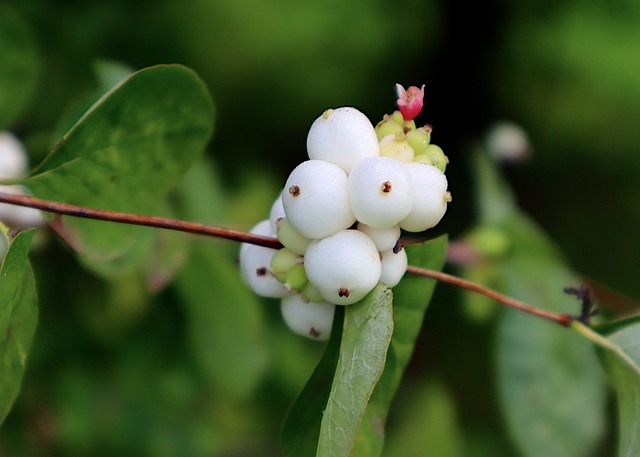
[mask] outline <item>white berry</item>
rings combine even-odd
[[[242,242],[240,250],[240,267],[243,279],[255,293],[263,297],[278,298],[284,297],[288,293],[282,284],[275,277],[271,269],[271,261],[277,250]],[[264,220],[255,226],[249,233],[266,236],[274,236],[270,228],[270,220]]]
[[[287,180],[282,196],[283,204],[286,216],[295,229],[304,236],[311,239],[318,239],[323,238],[351,226],[355,221],[349,200],[348,187],[348,179],[346,173],[337,165],[319,160],[308,160],[297,166],[292,172]]]
[[[281,310],[285,323],[296,333],[314,340],[325,341],[329,339],[331,332],[335,309],[335,305],[325,302],[312,302],[304,300],[300,294],[296,293],[283,298],[281,302]]]
[[[357,109],[350,107],[343,107],[327,110],[315,120],[309,131],[307,139],[307,147],[309,158],[330,162],[340,166],[347,174],[358,163],[365,158],[379,155],[379,146],[376,134],[373,126],[367,117]]]
[[[357,220],[374,228],[383,229],[395,226],[410,213],[413,205],[413,196],[410,177],[403,163],[387,157],[371,157],[363,160],[354,167],[349,175],[349,195],[353,212]]]
[[[391,287],[395,286],[399,283],[407,269],[408,261],[405,249],[402,249],[396,253],[392,250],[386,251],[380,253],[382,270],[381,274],[380,281]]]
[[[379,281],[381,273],[381,263],[379,254],[372,240],[362,232],[355,230],[343,230],[323,239],[312,241],[306,251],[304,262],[309,281],[316,286],[323,298],[330,303],[346,305],[354,303],[360,300],[372,290]]]
[[[23,177],[27,172],[28,166],[27,153],[21,142],[12,134],[8,132],[0,132],[0,179],[17,179]]]
[[[357,225],[357,230],[361,231],[370,237],[374,243],[377,250],[381,252],[390,250],[394,248],[401,234],[401,228],[397,225],[390,228],[382,229],[376,229],[360,222]]]
[[[420,232],[433,227],[441,220],[445,213],[450,196],[447,191],[447,180],[445,175],[436,167],[432,165],[418,162],[406,163],[405,165],[411,179],[413,195],[413,208],[407,217],[400,222],[400,227],[404,230],[411,232]]]

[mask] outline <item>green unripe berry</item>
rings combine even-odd
[[[406,133],[406,139],[409,144],[417,155],[425,154],[427,147],[430,143],[431,132],[432,130],[430,126],[427,126],[412,130]]]
[[[300,256],[296,253],[286,248],[282,248],[274,254],[271,260],[271,270],[275,278],[279,281],[283,283],[286,281],[286,275],[288,271],[296,265],[300,265],[302,261]]]
[[[403,125],[403,129],[405,133],[406,132],[411,131],[416,129],[416,125],[414,120],[405,120],[402,125]]]
[[[276,234],[279,241],[288,249],[300,255],[304,255],[304,253],[311,240],[301,234],[293,227],[288,218],[284,217],[277,220],[276,225]]]
[[[415,162],[422,163],[430,165],[433,165],[431,156],[430,156],[426,154],[417,154],[419,155],[415,155],[413,161]]]
[[[377,124],[375,128],[376,134],[379,141],[384,137],[391,134],[402,133],[403,131],[403,125],[396,122],[393,118],[388,115],[385,115],[382,121]]]
[[[289,290],[300,290],[308,283],[308,279],[306,274],[304,265],[298,264],[288,270],[285,275],[285,287]]]
[[[438,146],[434,144],[429,144],[426,149],[424,154],[430,157],[431,163],[434,165],[444,173],[447,165],[449,161],[447,157],[444,153],[442,149]]]
[[[386,136],[380,140],[380,156],[387,157],[406,163],[412,161],[414,156],[414,152],[413,150],[406,140],[404,133],[398,133]]]
[[[306,282],[308,283],[304,286],[301,291],[302,296],[306,301],[313,302],[323,302],[324,300],[319,290],[315,285],[310,282]],[[306,276],[306,271],[305,274]]]
[[[402,114],[399,110],[395,110],[391,117],[397,123],[401,125],[403,125],[404,121],[404,118]]]

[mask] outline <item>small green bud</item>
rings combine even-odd
[[[434,144],[429,144],[426,148],[424,154],[430,157],[431,163],[441,170],[444,174],[448,162],[448,158],[440,147]]]
[[[404,123],[404,118],[402,114],[399,110],[396,110],[392,115],[392,119],[397,123],[401,125]]]
[[[301,291],[303,299],[307,301],[314,302],[323,302],[325,301],[317,287],[308,281],[307,284],[303,287]]]
[[[431,133],[432,129],[429,125],[423,127],[412,130],[406,133],[406,137],[409,144],[413,149],[416,155],[425,154],[426,149],[430,142]]]
[[[304,253],[311,240],[298,232],[286,217],[277,220],[276,225],[276,234],[279,241],[288,249],[299,255],[304,255]]]
[[[299,264],[290,268],[287,272],[285,276],[285,287],[290,290],[299,290],[303,288],[308,282],[304,265]]]
[[[270,266],[273,274],[277,280],[283,283],[286,281],[286,273],[293,267],[300,264],[302,262],[302,258],[296,253],[286,248],[282,248],[273,255]]]
[[[405,120],[402,125],[403,127],[404,132],[406,132],[411,131],[416,129],[416,125],[414,120]]]
[[[390,115],[385,115],[382,121],[378,123],[375,127],[376,134],[379,142],[383,137],[391,134],[395,134],[399,132],[403,132],[403,125],[396,122]]]

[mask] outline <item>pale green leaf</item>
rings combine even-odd
[[[393,332],[393,314],[391,289],[380,284],[363,300],[347,307],[343,331],[342,344],[331,391],[321,423],[317,455],[324,457],[338,457],[351,455],[357,436],[358,429],[368,404],[369,400],[385,366],[387,352]]]
[[[38,311],[35,280],[27,256],[34,232],[34,229],[28,231],[20,232],[10,243],[3,260],[0,274],[0,424],[4,421],[20,390],[22,379],[26,365],[26,361],[36,327]]]
[[[37,197],[83,206],[133,213],[153,214],[169,189],[173,187],[203,150],[212,132],[213,109],[211,100],[202,82],[190,69],[177,65],[160,65],[138,71],[100,99],[78,122],[68,133],[57,147],[25,182]],[[145,229],[84,219],[61,217],[54,226],[70,244],[80,252],[97,260],[108,260],[123,255],[134,245]]]

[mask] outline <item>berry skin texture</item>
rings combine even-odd
[[[321,239],[351,226],[355,221],[348,195],[348,179],[346,173],[341,168],[334,164],[319,160],[310,160],[303,162],[294,169],[287,180],[282,195],[282,199],[286,217],[294,228],[304,237],[312,239]]]
[[[373,241],[365,234],[356,230],[343,230],[323,239],[313,241],[309,246],[305,255],[305,267],[308,279],[317,288],[324,299],[330,303],[345,305],[352,304],[360,300],[370,292],[379,281],[381,273],[381,265],[380,256]]]
[[[376,229],[360,222],[357,225],[357,230],[361,231],[370,237],[374,243],[377,250],[381,252],[391,250],[396,246],[401,234],[401,228],[397,225],[390,228],[380,229]]]
[[[242,242],[240,250],[240,268],[242,277],[252,290],[258,295],[271,298],[282,298],[288,293],[283,284],[278,281],[273,274],[270,267],[272,259],[277,250],[260,246],[244,243]],[[267,236],[273,236],[271,229],[269,220],[263,220],[251,229],[250,233]]]
[[[444,174],[435,166],[423,163],[415,162],[404,164],[411,178],[413,193],[413,208],[407,217],[400,222],[401,229],[411,232],[420,232],[433,227],[441,220],[445,213],[450,196],[447,190],[447,180]]]
[[[407,269],[408,261],[406,251],[403,249],[394,254],[393,250],[385,251],[380,253],[382,270],[380,281],[391,287],[395,287],[399,283]]]
[[[291,330],[298,334],[317,341],[327,341],[330,337],[335,309],[335,305],[325,302],[311,302],[304,300],[300,294],[292,294],[282,299],[281,304],[281,312],[285,322]]]
[[[307,149],[309,158],[313,160],[323,160],[338,165],[347,173],[359,162],[366,157],[379,156],[378,140],[373,126],[370,121],[362,112],[352,107],[342,107],[340,108],[326,110],[321,116],[316,119],[310,128],[307,139]]]
[[[396,225],[409,214],[413,205],[413,197],[410,177],[403,164],[396,160],[386,157],[373,157],[365,159],[353,168],[349,176],[349,193],[352,210],[357,220],[373,228],[384,229],[392,227]]]

